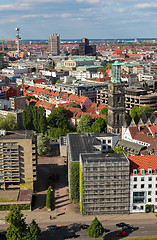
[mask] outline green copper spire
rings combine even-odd
[[[121,66],[122,64],[120,62],[116,61],[112,64],[112,77],[111,82],[114,83],[120,83],[121,81]]]

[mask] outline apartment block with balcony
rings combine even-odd
[[[80,155],[80,209],[82,214],[92,215],[97,214],[129,214],[129,166],[130,164],[128,158],[123,154],[112,154],[114,153],[106,154],[95,154],[85,153]]]
[[[1,189],[5,190],[10,189],[20,188],[20,183],[33,182],[37,181],[36,180],[36,173],[37,159],[37,155],[36,138],[33,134],[33,131],[21,131],[7,132],[3,131],[5,132],[1,132],[0,141],[0,189]]]

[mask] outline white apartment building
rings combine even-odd
[[[147,155],[143,156],[131,156],[129,157],[130,163],[130,213],[142,213],[157,212],[157,155]]]

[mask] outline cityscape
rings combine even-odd
[[[117,3],[95,0],[58,1],[54,0],[27,1],[7,0],[0,4],[0,10],[4,19],[0,21],[1,29],[0,50],[0,240],[35,240],[50,239],[59,240],[75,238],[85,240],[89,239],[112,240],[116,239],[153,240],[157,239],[156,219],[157,215],[157,37],[154,32],[156,20],[154,13],[157,6],[155,2],[147,3],[143,1],[118,1]]]

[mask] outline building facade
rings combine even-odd
[[[54,55],[60,55],[60,35],[55,33],[51,33],[53,34],[49,35],[49,39],[48,44],[49,54]]]
[[[97,214],[125,214],[129,213],[129,161],[125,155],[121,154],[91,154],[85,153],[80,155],[80,210],[82,214],[92,215]]]
[[[155,155],[147,155],[145,156],[131,156],[129,157],[130,163],[130,213],[140,213],[157,212],[157,156]]]
[[[1,131],[0,142],[0,189],[4,190],[9,189],[20,188],[20,183],[31,182],[32,182],[36,181],[36,177],[37,155],[36,138],[33,134],[33,131],[19,131],[11,132]]]

